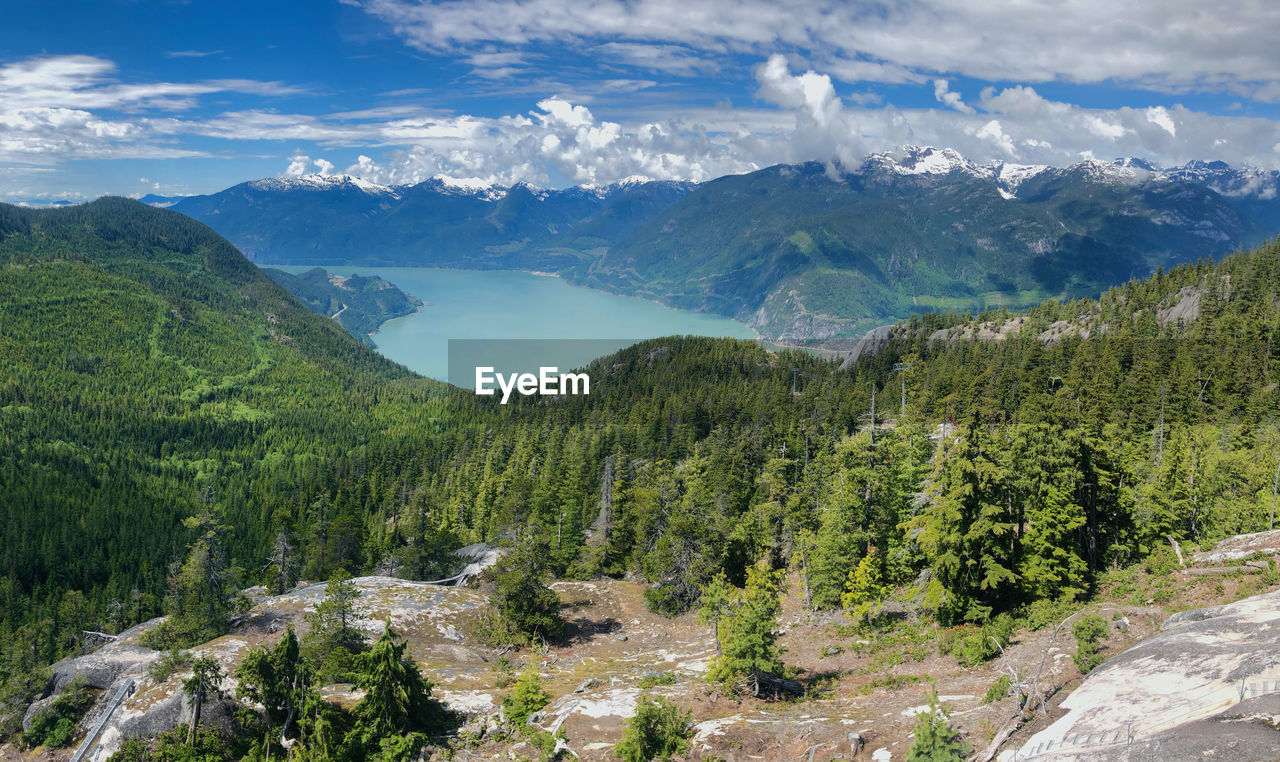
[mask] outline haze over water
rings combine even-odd
[[[376,267],[325,267],[329,272],[341,275],[378,275],[428,304],[412,315],[388,321],[373,338],[382,354],[422,375],[448,381],[448,343],[450,339],[620,339],[632,341],[677,334],[754,339],[757,334],[744,324],[722,317],[669,308],[640,298],[616,295],[569,284],[557,277],[540,276],[520,271]],[[310,266],[261,265],[295,273],[305,272]],[[585,365],[594,355],[573,358],[572,367]],[[562,364],[561,370],[570,369],[563,353],[551,360]],[[592,347],[592,342],[581,342],[582,347]]]

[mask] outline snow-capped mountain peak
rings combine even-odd
[[[366,180],[362,178],[346,174],[324,175],[314,173],[295,177],[285,177],[269,178],[250,182],[249,186],[255,190],[270,191],[286,191],[295,190],[318,191],[350,187],[369,194],[378,195],[399,196],[395,188]]]
[[[952,148],[939,148],[928,146],[903,145],[894,151],[871,154],[863,166],[870,165],[881,167],[898,175],[946,175],[958,169],[976,176],[990,176],[994,173],[991,167],[972,163]]]

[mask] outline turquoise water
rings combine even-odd
[[[333,267],[326,270],[341,275],[378,275],[428,304],[413,315],[386,322],[373,337],[381,354],[425,376],[448,381],[449,339],[510,340],[536,339],[609,340],[604,342],[568,341],[554,357],[539,358],[540,364],[554,364],[563,369],[578,367],[600,355],[642,339],[679,334],[755,339],[755,332],[742,323],[720,317],[669,308],[638,298],[610,294],[569,284],[558,278],[516,271],[485,271],[406,268]],[[310,267],[263,265],[295,273],[306,271]],[[547,342],[532,342],[541,351],[549,346]]]

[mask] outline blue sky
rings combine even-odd
[[[1280,3],[1158,1],[893,0],[889,2],[722,0],[387,0],[58,2],[8,0],[0,40],[0,198],[12,200],[209,192],[258,177],[346,172],[384,183],[416,182],[438,175],[502,183],[522,180],[543,186],[610,182],[629,176],[701,180],[778,163],[811,160],[857,162],[866,154],[908,143],[951,146],[975,161],[1065,164],[1089,157],[1138,156],[1166,166],[1204,158],[1280,169],[1280,61],[1272,38],[1280,26]]]

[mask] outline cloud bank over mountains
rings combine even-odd
[[[783,162],[818,160],[855,165],[868,153],[907,144],[946,145],[975,160],[1064,165],[1089,157],[1137,156],[1165,166],[1202,158],[1280,169],[1280,65],[1269,31],[1280,27],[1280,6],[1256,1],[1208,10],[1195,2],[963,3],[952,0],[906,0],[885,5],[856,2],[778,3],[759,0],[600,0],[584,5],[555,0],[344,0],[418,55],[467,67],[463,79],[383,92],[360,108],[334,109],[341,96],[331,83],[270,78],[202,78],[149,81],[103,57],[81,53],[0,59],[0,163],[12,165],[0,181],[0,196],[51,185],[71,161],[96,160],[270,159],[276,175],[343,171],[385,184],[413,183],[437,175],[504,184],[606,184],[629,176],[700,181]],[[198,62],[225,54],[192,48],[156,54],[171,62]]]

